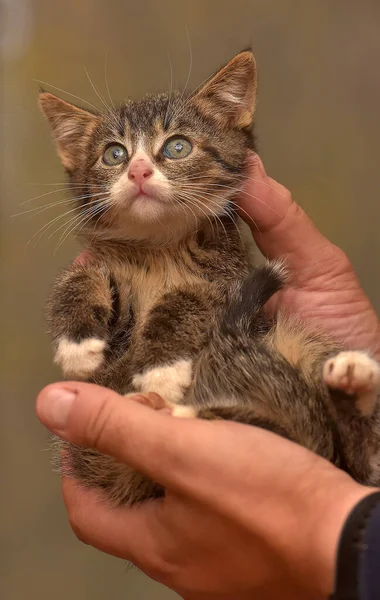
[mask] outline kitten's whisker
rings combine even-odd
[[[233,188],[233,187],[220,184],[214,184],[211,186],[207,186],[207,189],[219,188],[226,189],[233,191],[237,194],[239,193],[243,193],[248,196],[254,199],[264,206],[269,210],[275,214],[280,217],[281,216],[278,212],[265,202],[258,197],[254,195],[243,192],[237,188]],[[190,186],[190,188],[198,191],[204,193],[204,187]],[[240,204],[235,204],[242,210]],[[182,187],[186,187],[185,183]],[[231,201],[233,200],[228,200]]]
[[[117,110],[115,105],[113,101],[111,96],[108,82],[107,71],[107,60],[108,56],[106,52],[105,56],[104,69],[104,71],[105,83],[108,96],[109,99],[112,107],[115,112]]]
[[[190,96],[191,97],[193,98],[196,94],[196,92],[211,78],[208,76],[193,90]],[[172,118],[180,116],[182,112],[188,98],[186,98],[184,102],[178,106],[178,110],[174,113]],[[182,96],[183,98],[183,93]]]
[[[189,48],[189,68],[187,77],[183,91],[181,97],[181,101],[184,98],[187,88],[191,75],[193,63],[193,56],[190,37],[187,27],[185,27],[188,42]]]
[[[178,207],[179,205],[184,212],[184,213],[188,221],[188,215],[186,209],[189,209],[194,217],[195,221],[195,227],[196,227],[195,231],[198,230],[198,218],[194,211],[189,207],[191,206],[185,206],[181,203],[177,204]]]
[[[95,223],[93,233],[93,237],[94,237],[97,225],[98,225],[99,221],[103,215],[104,215],[112,208],[112,204],[111,202],[107,208],[102,212],[101,213]],[[81,230],[83,231],[84,227],[84,225]]]
[[[161,226],[166,227],[169,231],[171,234],[173,238],[175,234],[174,233],[167,223],[164,224],[158,217],[159,216],[156,216],[156,220],[158,221]]]
[[[106,110],[106,113],[103,112],[103,115],[111,128],[113,129],[116,124],[116,128],[118,125],[117,120],[114,113],[112,112],[112,108],[107,104],[93,83],[91,79],[87,69],[85,65],[84,64],[84,69],[89,82],[92,88],[102,103]]]
[[[227,216],[230,219],[234,226],[237,232],[242,243],[243,244],[244,244],[239,227],[238,226],[232,215],[227,212],[223,212],[223,216]],[[216,208],[220,209],[220,208],[219,204],[210,198],[203,198],[204,201],[213,203],[216,207]],[[215,215],[218,219],[223,227],[224,230],[228,241],[229,242],[228,234],[227,233],[223,223],[217,213]]]
[[[107,187],[107,184],[92,184],[94,183],[88,184],[90,183],[76,184],[71,183],[68,181],[64,182],[48,183],[30,183],[27,185],[34,186],[50,186],[57,185],[64,186],[72,188],[79,187],[79,188],[86,187]]]
[[[205,190],[199,191],[197,189],[195,193],[199,194],[203,194],[207,196],[208,197],[203,200],[213,203],[216,207],[220,209],[221,208],[220,206],[213,198],[220,200],[220,197],[216,195],[209,192],[203,191]],[[235,202],[231,200],[228,200],[229,203],[234,205],[235,206],[245,214],[246,214],[249,219],[253,224],[258,231],[259,233],[260,231],[257,225],[257,224],[251,216]]]
[[[60,92],[68,95],[86,104],[96,111],[96,113],[99,113],[99,109],[94,105],[80,97],[65,90],[41,80],[35,79],[33,80],[36,82],[45,85],[54,89]]]
[[[47,223],[42,226],[32,237],[28,242],[27,245],[29,245],[40,233],[40,237],[35,241],[38,242],[41,237],[48,231],[52,225],[69,214],[75,211],[80,211],[82,207],[75,207],[57,216]],[[98,199],[91,202],[87,203],[87,205],[94,204],[99,202],[103,199]]]
[[[80,207],[74,207],[74,208],[66,212],[55,217],[47,223],[44,224],[30,239],[27,244],[28,245],[40,234],[39,238],[35,241],[38,242],[40,239],[49,228],[55,223],[69,214],[76,210],[80,210]]]
[[[30,202],[37,200],[41,198],[55,193],[62,192],[66,192],[68,191],[67,188],[60,188],[62,189],[55,190],[51,190],[38,196],[31,198],[20,203],[20,205],[24,205]]]
[[[78,201],[102,195],[104,197],[104,193],[91,194],[75,197],[66,198],[52,202],[53,203],[46,204],[29,209],[13,215],[11,217],[15,217],[30,213],[35,212],[35,214],[39,214],[45,210],[51,207],[66,203],[78,202]]]
[[[237,209],[245,214],[255,227],[260,234],[260,229],[255,221],[245,210],[241,208],[239,204],[238,204],[232,200],[228,200],[229,203],[234,205]],[[218,206],[220,206],[211,198],[215,198],[220,199],[218,196],[213,194],[209,192],[201,191],[203,192],[198,192],[204,194],[208,196],[208,201],[213,202]]]
[[[284,197],[287,195],[284,193],[280,192],[270,185],[257,179],[254,179],[254,181],[261,183],[267,187],[280,194],[280,195]],[[263,204],[263,201],[261,200],[256,196],[249,193],[245,190],[244,189],[236,188],[236,190],[240,193],[256,199],[256,200],[260,200]],[[214,186],[223,187],[229,187],[230,189],[234,189],[230,186],[224,186],[221,184],[216,184],[215,182]],[[267,204],[268,208],[271,208],[268,206]]]
[[[282,192],[274,187],[274,186],[267,183],[261,180],[250,176],[249,179],[249,180],[260,183],[261,184],[270,189],[271,189],[278,194],[283,197],[287,197],[287,196],[286,192]]]
[[[168,102],[163,123],[163,125],[164,131],[167,126],[167,121],[172,97],[173,87],[173,71],[172,62],[169,53],[167,53],[167,57],[169,62],[170,68],[170,82],[169,95]]]
[[[182,114],[185,107],[187,101],[186,92],[188,84],[190,80],[192,70],[193,62],[193,56],[190,37],[187,27],[185,27],[189,48],[189,68],[187,77],[184,88],[180,96],[178,103],[178,110],[174,113],[173,117],[178,118]]]
[[[107,104],[96,88],[91,79],[87,69],[85,65],[84,64],[84,69],[88,80],[93,90],[102,103],[105,108],[106,108],[107,112],[107,113],[111,111],[111,107]]]
[[[266,187],[273,190],[274,192],[279,194],[280,196],[284,197],[288,196],[286,192],[282,192],[274,187],[274,186],[265,182],[260,179],[255,178],[250,176],[249,178],[250,180],[255,182],[260,183]],[[191,181],[200,180],[210,177],[206,173],[206,175],[194,176],[190,177],[176,178],[175,181],[180,182],[186,182],[191,183]],[[247,194],[245,195],[251,195],[243,189],[237,188],[236,188],[238,191],[239,189],[241,193]],[[218,184],[213,184],[216,185]]]
[[[34,217],[48,209],[53,207],[56,206],[67,203],[72,203],[76,201],[75,199],[63,199],[65,200],[61,200],[57,201],[30,209],[11,215],[11,218],[13,218],[25,215],[29,213],[35,213],[31,215],[30,216]]]
[[[40,195],[27,200],[20,203],[20,206],[24,205],[31,202],[39,199],[46,196],[50,195],[54,193],[62,192],[66,192],[70,191],[70,187],[68,187],[56,190],[52,190],[48,192],[44,193]],[[104,190],[103,192],[99,193],[91,194],[93,193],[88,193],[88,197],[104,194]],[[82,188],[80,188],[78,186],[77,190]],[[75,191],[75,188],[72,190]]]
[[[89,214],[94,210],[96,210],[98,207],[108,203],[109,199],[107,198],[102,198],[97,201],[97,202],[90,206],[88,205],[83,206],[85,207],[78,207],[80,212],[80,214],[78,215],[74,215],[72,218],[73,222],[75,219],[80,218]],[[48,236],[48,240],[52,237],[59,231],[67,225],[68,221],[65,222],[67,223],[65,223],[60,226],[52,233]]]
[[[74,230],[78,230],[78,228],[83,222],[82,229],[96,214],[104,212],[104,207],[108,202],[108,198],[104,203],[100,203],[100,205],[93,207],[88,211],[81,215],[82,218],[78,221],[74,221],[74,223],[69,226],[61,235],[56,248],[55,253],[57,252],[60,247],[69,236]]]
[[[198,202],[198,208],[200,204],[203,208],[209,208],[209,210],[211,210],[208,206],[202,203],[202,199],[206,202],[208,201],[212,202],[218,209],[222,208],[214,201],[213,201],[206,199],[197,197],[199,196],[194,196],[193,199],[196,202]],[[220,217],[217,212],[212,211],[211,213],[213,217],[215,217],[218,221],[222,227],[228,243],[229,243],[228,235],[225,227]]]
[[[200,210],[205,216],[209,222],[211,226],[214,238],[216,237],[215,234],[214,227],[209,215],[203,210],[204,204],[203,206],[196,203],[195,200],[197,200],[193,197],[195,196],[185,195],[182,194],[182,198],[184,198],[187,202],[191,204],[196,208]],[[215,216],[213,212],[210,215]],[[207,208],[209,207],[204,207]]]
[[[59,239],[58,244],[64,241],[65,236],[66,232],[68,235],[81,223],[88,217],[90,217],[98,212],[99,205],[91,208],[90,209],[79,214],[71,218],[62,225],[56,229],[53,233],[50,234],[49,239],[55,235],[60,229],[64,229]],[[103,210],[103,205],[99,208]]]

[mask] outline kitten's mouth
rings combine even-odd
[[[140,191],[136,196],[132,198],[132,204],[136,202],[144,202],[148,203],[149,202],[162,203],[162,200],[158,197],[148,193]]]
[[[153,191],[143,190],[141,187],[131,199],[131,204],[138,203],[145,203],[147,204],[152,203],[163,204],[166,202],[158,194]]]
[[[161,198],[157,195],[150,193],[142,192],[141,190],[129,200],[129,209],[128,213],[133,217],[144,221],[154,219],[163,214],[167,205],[164,199]]]

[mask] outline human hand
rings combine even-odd
[[[262,429],[224,421],[216,422],[177,419],[163,412],[158,412],[106,389],[85,383],[68,382],[47,386],[37,398],[37,413],[42,423],[61,438],[108,454],[163,485],[167,491],[165,498],[131,508],[124,507],[112,508],[103,500],[100,492],[84,489],[74,480],[63,478],[63,493],[72,528],[81,540],[103,551],[134,563],[148,575],[174,590],[187,600],[246,600],[254,598],[272,600],[315,600],[326,597],[332,590],[338,538],[347,515],[355,504],[372,490],[356,483],[346,474],[305,449]]]
[[[293,200],[289,191],[266,174],[263,164],[257,154],[252,157],[252,175],[240,200],[241,216],[249,224],[256,243],[263,254],[269,259],[284,258],[290,270],[291,278],[285,289],[276,295],[270,305],[270,309],[275,312],[279,309],[298,316],[303,320],[321,327],[335,337],[346,343],[349,348],[367,350],[380,360],[380,327],[379,320],[368,298],[361,288],[350,262],[342,250],[331,243],[319,232],[305,213]]]

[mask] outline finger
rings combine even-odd
[[[92,259],[92,255],[90,251],[86,250],[83,251],[83,252],[76,257],[73,264],[82,266],[88,263]]]
[[[249,225],[256,243],[263,254],[270,259],[286,257],[289,266],[298,269],[315,261],[316,255],[321,263],[332,254],[341,252],[320,233],[302,209],[294,202],[290,193],[287,189],[267,175],[262,162],[258,155],[254,155],[251,162],[251,175],[239,202],[242,217]]]
[[[113,457],[165,486],[177,486],[182,478],[178,476],[191,462],[191,445],[196,446],[196,434],[192,430],[190,420],[176,419],[162,410],[153,410],[139,402],[119,395],[113,391],[90,384],[75,382],[66,382],[62,384],[53,384],[46,387],[38,396],[36,410],[39,418],[43,424],[60,437],[70,442],[94,449]],[[185,443],[183,439],[188,435],[190,447],[184,452]]]
[[[124,507],[110,507],[103,497],[99,492],[81,487],[75,480],[65,477],[62,481],[62,490],[71,528],[77,537],[84,543],[89,544],[102,551],[117,557],[125,559],[141,566],[141,558],[145,556],[150,557],[156,555],[155,534],[157,520],[156,515],[159,508],[159,502],[147,502],[140,506],[130,508]]]
[[[188,494],[211,505],[218,506],[224,496],[223,482],[227,474],[230,485],[229,500],[233,501],[234,489],[239,490],[242,472],[252,470],[252,455],[257,458],[256,471],[258,478],[261,465],[272,463],[273,470],[278,470],[279,464],[273,458],[273,445],[277,447],[276,455],[280,454],[283,461],[292,450],[294,444],[267,431],[235,423],[209,421],[193,419],[179,419],[125,398],[110,390],[86,383],[69,382],[47,386],[37,397],[37,413],[42,423],[63,439],[110,455],[172,491]],[[269,468],[259,475],[266,478]],[[235,502],[241,501],[238,492]],[[308,453],[305,449],[300,454]]]

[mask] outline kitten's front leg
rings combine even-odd
[[[172,361],[170,364],[163,364],[148,368],[134,376],[132,381],[134,389],[145,394],[151,392],[159,394],[165,399],[168,405],[173,405],[180,403],[191,383],[192,377],[192,360],[189,358]]]
[[[166,402],[172,405],[180,403],[192,382],[193,360],[199,353],[206,341],[208,332],[213,325],[213,317],[215,313],[215,296],[206,286],[194,286],[190,289],[184,289],[166,294],[160,303],[153,309],[148,318],[135,345],[133,360],[134,371],[133,386],[136,391],[144,393],[155,392],[164,398]]]
[[[108,325],[112,312],[112,292],[108,270],[98,266],[73,265],[60,276],[55,284],[48,308],[48,316],[53,334],[54,362],[61,367],[64,377],[78,379],[89,379],[102,364],[108,339]]]

